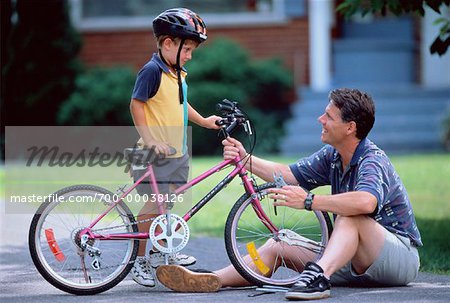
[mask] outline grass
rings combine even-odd
[[[450,242],[448,241],[450,233],[450,193],[448,189],[450,184],[450,154],[433,154],[429,155],[407,155],[390,157],[407,190],[411,200],[424,245],[419,251],[421,258],[421,270],[435,273],[450,274]],[[81,168],[70,168],[58,169],[41,167],[37,169],[15,167],[14,165],[8,165],[8,170],[0,169],[0,183],[5,186],[0,189],[1,195],[7,198],[12,194],[51,193],[60,188],[74,184],[95,184],[109,189],[114,192],[120,184],[131,183],[129,176],[116,167],[107,167],[100,170],[91,168],[89,172]],[[223,237],[224,227],[229,211],[233,205],[244,192],[239,178],[237,178],[229,185],[189,221],[192,236],[197,237],[205,235],[219,237]],[[227,170],[217,174],[195,186],[187,196],[191,196],[193,201],[199,200],[226,175]],[[192,165],[192,176],[196,176],[222,160],[218,157],[194,157]],[[272,160],[287,164],[295,161],[295,159],[276,157],[266,157]],[[327,187],[316,190],[320,194],[327,194],[331,191]],[[16,209],[12,212],[30,211],[17,208],[25,205],[13,205]],[[129,205],[136,213],[140,205]],[[187,202],[186,207],[182,207],[184,211],[193,205]],[[262,180],[257,180],[258,184],[263,184]]]

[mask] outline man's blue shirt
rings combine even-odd
[[[368,139],[363,139],[357,147],[349,165],[343,172],[341,157],[335,148],[329,145],[324,146],[321,150],[308,157],[301,159],[295,164],[290,165],[290,169],[301,186],[308,190],[325,185],[331,185],[333,195],[353,191],[366,191],[376,196],[378,207],[371,216],[389,231],[411,239],[414,246],[422,246],[421,236],[416,223],[413,211],[407,192],[393,166],[386,154]]]

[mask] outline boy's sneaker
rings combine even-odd
[[[212,272],[204,270],[190,270],[178,265],[162,265],[157,268],[156,273],[159,281],[168,288],[178,292],[217,292],[221,287],[221,282],[218,276]]]
[[[196,258],[192,256],[186,255],[180,253],[176,253],[176,254],[169,256],[168,260],[169,264],[174,265],[188,266],[192,265],[196,263]],[[150,251],[149,256],[149,261],[152,267],[156,268],[157,267],[161,265],[165,265],[165,261],[164,256],[162,253],[158,252]]]
[[[156,283],[155,282],[150,264],[147,258],[143,256],[138,256],[135,261],[130,273],[134,281],[139,284],[148,287],[154,287]]]
[[[329,280],[324,276],[322,268],[318,265],[312,262],[308,262],[305,267],[303,272],[301,274],[299,279],[293,286],[285,295],[285,298],[293,300],[304,300],[319,299],[326,298],[330,296],[330,289],[331,285]]]

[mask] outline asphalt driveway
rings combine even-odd
[[[31,215],[4,214],[3,204],[0,217],[1,224],[0,253],[0,302],[80,302],[80,297],[64,293],[55,288],[44,280],[35,269],[28,252],[26,242],[29,223],[31,219]],[[89,297],[82,297],[90,302],[123,302],[131,300],[135,302],[239,302],[280,302],[285,301],[282,293],[261,294],[253,288],[231,289],[226,289],[210,294],[189,294],[175,293],[161,286],[153,288],[147,288],[137,285],[128,277],[114,288],[104,293]],[[354,303],[387,302],[403,302],[408,303],[431,302],[450,302],[450,276],[437,275],[425,273],[420,273],[416,281],[405,287],[379,288],[358,288],[338,287],[332,288],[332,297],[322,302]],[[225,249],[223,240],[218,238],[200,237],[191,239],[188,245],[183,252],[197,257],[198,261],[195,267],[214,270],[229,264]]]

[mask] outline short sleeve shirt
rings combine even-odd
[[[180,105],[179,96],[178,78],[161,59],[156,53],[151,58],[138,73],[132,95],[132,98],[145,103],[144,111],[147,125],[152,136],[156,140],[162,142],[166,142],[177,150],[176,154],[168,157],[178,158],[187,152],[187,135],[188,109],[186,97],[187,95],[187,85],[185,79],[187,72],[183,69],[181,73],[184,102]]]
[[[421,236],[416,223],[413,211],[407,192],[387,155],[372,142],[366,138],[359,143],[348,167],[343,172],[341,158],[336,149],[329,145],[324,146],[321,150],[308,157],[301,159],[289,167],[301,186],[308,190],[325,185],[331,185],[332,194],[336,194],[354,191],[364,191],[373,194],[377,200],[377,209],[370,216],[391,232],[410,238],[413,245],[422,246]]]

